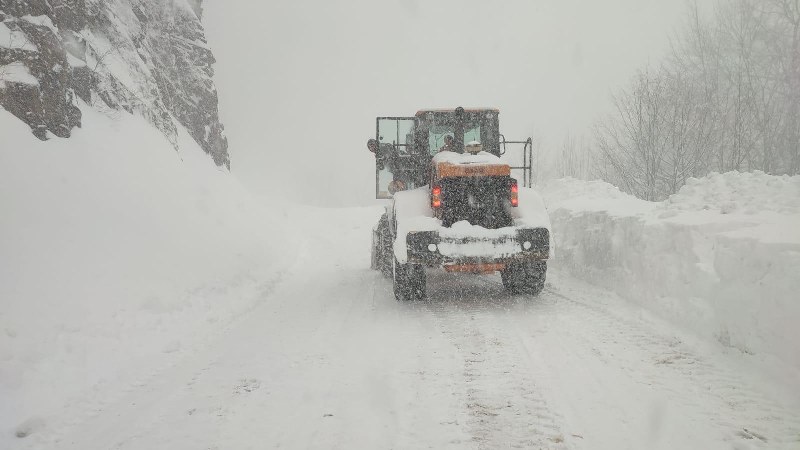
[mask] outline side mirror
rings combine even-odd
[[[374,139],[369,139],[367,142],[367,147],[369,151],[375,154],[377,154],[378,148],[378,144],[376,140]]]

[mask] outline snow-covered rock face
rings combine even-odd
[[[73,128],[81,125],[81,113],[76,104],[76,96],[101,110],[123,110],[141,115],[165,134],[174,146],[178,145],[176,121],[184,126],[203,149],[220,165],[229,166],[227,143],[218,115],[218,98],[212,78],[214,58],[206,43],[201,22],[202,0],[1,0],[0,5],[0,105],[28,124],[36,136],[44,140],[50,135],[68,138]]]

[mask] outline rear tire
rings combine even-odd
[[[501,277],[504,287],[510,292],[514,294],[528,294],[536,296],[542,291],[545,283],[547,267],[546,261],[535,261],[531,262],[515,262],[508,265],[501,273]]]
[[[417,264],[401,264],[393,257],[392,273],[394,294],[397,300],[402,302],[422,300],[426,297],[426,275],[424,266]]]
[[[375,230],[373,231],[371,255],[371,268],[380,271],[385,277],[392,277],[392,261],[393,257],[392,238],[388,225],[387,215],[385,213],[381,218]]]
[[[379,229],[377,229],[372,232],[371,258],[371,263],[370,268],[374,270],[380,270],[380,256],[380,233]]]
[[[384,276],[388,277],[392,277],[393,269],[394,252],[393,249],[393,240],[390,234],[387,226],[380,235],[380,246],[379,269]]]

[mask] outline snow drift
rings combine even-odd
[[[712,337],[727,346],[764,357],[771,356],[800,369],[800,301],[800,176],[771,176],[760,172],[750,173],[730,172],[691,180],[677,193],[661,204],[637,199],[604,182],[563,179],[548,183],[543,192],[551,216],[558,253],[555,262],[588,281],[613,289],[623,296],[674,320],[699,333]]]
[[[112,110],[110,118],[83,104],[83,119],[89,126],[75,130],[70,139],[54,139],[44,142],[32,138],[28,126],[0,108],[0,209],[0,261],[0,448],[9,448],[2,440],[30,432],[30,423],[47,425],[48,417],[64,405],[83,398],[82,391],[101,388],[104,381],[123,383],[136,376],[138,363],[177,351],[253,307],[276,280],[275,254],[287,255],[281,263],[290,263],[290,253],[274,245],[288,238],[274,236],[282,230],[233,178],[225,168],[217,167],[185,130],[179,127],[180,152],[176,152],[168,139],[142,117]]]

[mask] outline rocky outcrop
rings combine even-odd
[[[218,118],[218,99],[213,80],[214,57],[207,45],[201,23],[202,8],[201,0],[0,0],[0,105],[28,124],[37,138],[47,139],[51,136],[69,137],[74,127],[81,126],[80,101],[99,109],[123,110],[141,115],[163,132],[177,148],[177,124],[181,124],[217,164],[230,167],[224,128]]]

